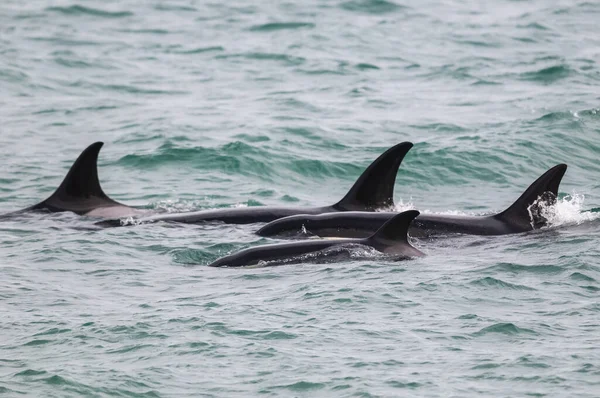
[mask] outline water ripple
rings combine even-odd
[[[413,208],[437,214],[470,215],[494,214],[506,208],[543,172],[557,163],[569,164],[549,228],[533,233],[484,237],[461,236],[414,242],[429,255],[421,260],[401,264],[385,261],[374,252],[348,251],[329,264],[300,264],[250,269],[214,269],[203,265],[241,248],[273,242],[253,235],[259,226],[143,224],[127,228],[93,229],[93,220],[73,214],[27,214],[0,224],[0,336],[0,394],[32,396],[215,397],[344,395],[349,396],[597,396],[600,272],[599,167],[600,147],[598,3],[586,1],[556,4],[542,1],[468,3],[457,1],[354,0],[293,2],[101,1],[22,2],[7,0],[0,14],[1,157],[0,204],[3,213],[27,207],[52,194],[82,149],[99,139],[105,143],[98,164],[103,190],[113,199],[145,209],[172,212],[239,206],[325,206],[339,201],[375,157],[402,140],[415,143],[399,170],[395,192],[396,209]]]
[[[48,11],[60,13],[66,15],[75,16],[86,15],[107,18],[119,18],[128,17],[134,15],[131,11],[108,11],[95,8],[87,7],[79,5],[73,5],[66,7],[49,7],[45,9]]]

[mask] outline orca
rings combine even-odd
[[[145,214],[144,210],[134,208],[118,202],[108,197],[103,191],[99,182],[97,166],[98,155],[103,143],[96,142],[86,148],[80,155],[71,167],[65,178],[55,192],[49,197],[41,202],[21,210],[1,215],[0,218],[7,218],[27,212],[47,212],[52,213],[69,211],[81,215],[96,217],[127,217],[136,215]]]
[[[500,213],[487,216],[461,216],[434,214],[420,214],[411,225],[409,233],[412,237],[427,238],[451,234],[490,235],[498,235],[518,233],[538,229],[546,225],[547,221],[541,213],[541,207],[555,204],[559,185],[567,169],[567,165],[559,164],[548,170],[533,183],[527,189],[509,208]],[[276,220],[264,226],[257,231],[258,235],[268,237],[292,237],[297,238],[303,235],[311,234],[323,237],[349,237],[358,238],[367,236],[377,229],[397,213],[391,212],[347,212],[343,213],[327,213],[319,215],[297,215]]]
[[[393,193],[397,171],[406,154],[414,145],[408,141],[395,145],[381,155],[364,171],[344,198],[339,202],[331,206],[312,208],[284,208],[264,206],[241,208],[210,210],[193,212],[149,215],[152,211],[137,208],[120,203],[107,196],[102,189],[98,178],[97,161],[103,142],[96,142],[84,150],[77,159],[56,191],[47,199],[30,207],[10,213],[0,215],[0,219],[4,219],[28,212],[72,212],[79,215],[107,219],[95,224],[104,227],[122,225],[121,219],[137,217],[135,221],[142,223],[160,221],[186,223],[199,223],[207,221],[219,221],[236,224],[241,224],[271,221],[278,218],[296,214],[316,214],[325,212],[359,210],[370,211],[394,205]]]
[[[258,246],[252,247],[221,258],[208,265],[212,267],[238,267],[262,265],[283,265],[302,261],[309,258],[300,256],[310,255],[310,260],[326,257],[328,249],[341,249],[348,246],[361,245],[373,248],[387,255],[393,256],[395,260],[405,259],[424,256],[425,254],[408,243],[407,233],[410,224],[420,212],[411,210],[399,213],[390,219],[370,237],[361,239],[323,240],[324,239]]]
[[[269,222],[287,216],[299,214],[317,214],[334,212],[357,211],[374,211],[378,209],[394,206],[393,194],[397,172],[405,156],[414,144],[408,142],[404,142],[396,145],[387,150],[369,165],[342,200],[330,206],[308,208],[294,207],[280,207],[262,206],[238,208],[230,208],[179,213],[160,214],[126,220],[118,219],[111,219],[98,222],[94,225],[105,227],[116,227],[125,225],[161,222],[194,224],[217,221],[232,224],[246,224],[262,222]]]

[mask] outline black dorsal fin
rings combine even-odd
[[[103,191],[99,183],[97,165],[98,155],[103,143],[101,142],[96,142],[85,149],[80,155],[71,167],[68,173],[56,191],[47,199],[25,210],[47,210],[53,212],[71,211],[78,214],[84,214],[95,209],[111,206],[123,206],[123,205],[109,198]]]
[[[549,206],[555,204],[557,198],[559,185],[567,169],[567,164],[559,164],[548,170],[533,183],[526,190],[508,209],[494,216],[495,218],[514,226],[517,230],[526,231],[539,228],[545,225],[547,221],[540,212],[542,206]]]
[[[398,170],[407,152],[412,148],[413,144],[409,142],[403,142],[392,147],[385,152],[369,165],[342,200],[333,206],[335,209],[345,211],[370,211],[385,207],[394,206],[394,202],[393,197],[395,182]]]
[[[408,231],[412,222],[420,213],[415,210],[409,210],[398,214],[392,218],[379,228],[371,237],[367,238],[368,243],[378,250],[385,253],[404,254],[411,256],[424,256],[422,252],[412,246],[408,241]]]

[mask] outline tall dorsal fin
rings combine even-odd
[[[540,212],[540,206],[549,206],[555,204],[557,198],[559,185],[567,169],[567,164],[560,164],[555,166],[547,171],[528,187],[526,191],[506,210],[494,216],[495,218],[514,226],[523,231],[525,231],[539,228],[545,225],[547,221]]]
[[[103,143],[101,142],[96,142],[85,149],[80,155],[71,167],[68,173],[56,191],[47,199],[24,210],[47,210],[54,212],[71,211],[78,214],[84,214],[95,209],[112,206],[124,206],[108,197],[103,191],[99,183],[97,165],[98,155]]]
[[[369,166],[358,179],[343,199],[333,206],[336,210],[351,211],[370,211],[394,205],[393,197],[395,182],[398,170],[407,152],[412,148],[413,144],[409,142],[404,142],[394,146],[386,151],[375,160]]]
[[[404,254],[415,257],[424,256],[424,253],[413,247],[408,241],[408,231],[412,222],[420,213],[415,210],[409,210],[398,214],[392,218],[379,228],[371,237],[367,238],[368,243],[375,248],[383,253],[400,254]]]

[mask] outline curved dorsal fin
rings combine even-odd
[[[412,256],[423,256],[424,254],[412,246],[408,241],[408,231],[412,222],[421,212],[414,210],[408,210],[396,215],[379,228],[371,237],[367,238],[368,243],[378,250],[385,253],[404,254]]]
[[[53,212],[71,211],[78,214],[84,214],[95,209],[111,206],[124,206],[108,197],[103,191],[99,183],[97,165],[98,155],[103,143],[101,142],[96,142],[85,149],[80,155],[71,167],[68,173],[56,191],[47,199],[24,210],[46,210]]]
[[[385,207],[394,206],[393,196],[396,177],[400,165],[408,151],[412,148],[413,144],[409,142],[404,142],[394,146],[386,151],[370,164],[358,179],[343,199],[333,206],[335,209],[345,211],[370,211]]]
[[[547,171],[528,187],[526,191],[506,210],[494,216],[495,218],[507,223],[515,226],[524,231],[540,228],[545,225],[547,220],[540,213],[539,205],[543,203],[543,205],[548,206],[555,204],[558,193],[559,185],[567,169],[567,164],[560,164],[555,166]]]

